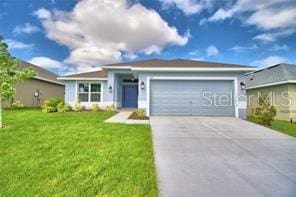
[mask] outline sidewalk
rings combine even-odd
[[[105,121],[105,122],[110,123],[117,123],[134,124],[149,124],[149,120],[138,120],[128,119],[128,118],[132,113],[132,111],[122,111],[118,113]]]

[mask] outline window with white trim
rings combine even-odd
[[[78,83],[78,98],[80,102],[100,102],[101,96],[101,84],[99,83],[90,83],[86,82],[84,83]]]

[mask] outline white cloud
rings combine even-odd
[[[278,38],[287,36],[291,35],[296,32],[295,31],[294,29],[285,29],[287,30],[271,31],[273,32],[263,33],[258,35],[253,38],[253,40],[258,40],[264,43],[273,42],[275,42]]]
[[[280,45],[277,44],[273,45],[270,49],[270,51],[276,51],[285,50],[283,51],[289,50],[289,48],[286,44]]]
[[[34,12],[34,16],[35,14],[38,18],[43,19],[47,19],[51,18],[51,12],[43,8],[41,8]]]
[[[212,45],[211,45],[206,49],[207,55],[208,56],[210,57],[211,56],[217,56],[219,53],[219,51],[216,46]]]
[[[70,50],[70,54],[66,62],[74,64],[78,67],[82,67],[87,65],[87,67],[98,66],[102,64],[121,61],[124,54],[130,54],[143,53],[145,54],[160,53],[166,45],[176,45],[181,46],[185,45],[188,41],[190,34],[186,32],[183,36],[179,34],[176,28],[167,24],[156,11],[146,8],[140,4],[135,4],[128,6],[127,0],[103,0],[99,1],[91,0],[82,0],[77,3],[73,10],[69,12],[56,10],[51,12],[42,8],[36,11],[35,15],[41,20],[42,24],[46,31],[47,37],[63,45],[67,46]]]
[[[288,59],[284,57],[278,56],[271,56],[264,58],[265,59],[257,60],[252,62],[251,65],[256,66],[261,68],[266,67],[272,66],[280,63],[287,63],[288,61]]]
[[[20,41],[9,39],[4,40],[5,43],[7,43],[9,49],[31,49],[35,46],[32,44],[27,44]]]
[[[204,9],[206,9],[212,7],[212,1],[210,0],[198,0],[200,1],[194,0],[161,0],[162,4],[164,8],[172,6],[176,6],[179,9],[186,15],[190,15],[194,14],[199,13]]]
[[[20,25],[16,26],[12,32],[12,33],[16,35],[24,33],[29,34],[40,31],[40,29],[36,26],[32,25],[29,23],[25,23],[24,25]]]
[[[268,0],[256,1],[256,3],[252,0],[238,0],[229,5],[229,4],[223,8],[219,8],[212,16],[208,18],[208,22],[214,22],[227,19],[232,17],[237,18],[241,20],[243,24],[248,25],[256,26],[259,30],[264,32],[254,37],[254,39],[259,40],[265,42],[272,42],[276,40],[281,37],[288,36],[296,32],[296,0]],[[201,24],[205,24],[204,20]],[[290,32],[288,33],[282,33],[284,32]]]
[[[199,57],[191,58],[191,60],[198,61],[204,61],[206,59],[202,56]]]
[[[31,63],[40,67],[47,68],[56,68],[61,69],[63,65],[64,64],[58,61],[47,57],[42,57],[42,56],[40,57],[35,57],[28,61]]]
[[[265,30],[269,30],[279,28],[295,28],[296,26],[296,7],[287,7],[289,8],[284,8],[278,9],[280,8],[274,8],[259,10],[252,14],[247,20],[247,24],[254,25],[261,29]]]
[[[236,45],[229,49],[229,50],[233,51],[237,53],[240,53],[252,50],[258,49],[257,45],[256,44],[252,44],[248,46],[244,46]]]

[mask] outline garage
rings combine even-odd
[[[225,116],[234,117],[235,113],[234,98],[233,99],[234,91],[234,80],[150,80],[150,114],[155,116],[160,115],[190,116]]]

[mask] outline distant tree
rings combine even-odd
[[[8,49],[8,45],[7,44],[3,42],[3,37],[0,36],[0,128],[4,127],[3,126],[2,121],[2,102],[4,101],[8,101],[12,98],[15,93],[15,90],[14,85],[19,82],[20,82],[25,79],[30,78],[31,78],[37,74],[31,69],[22,69],[20,66],[20,60],[17,59],[11,56],[7,49]]]
[[[258,106],[256,109],[255,116],[260,119],[260,124],[262,124],[266,126],[270,126],[276,115],[276,109],[271,104],[268,96],[266,95],[262,95],[264,96],[259,96]]]

